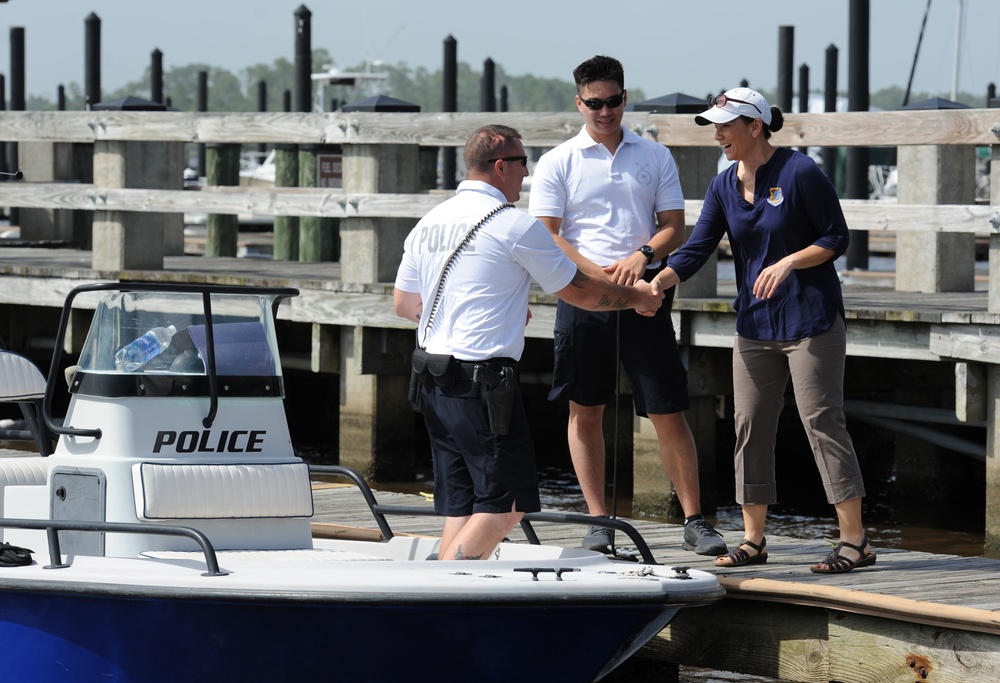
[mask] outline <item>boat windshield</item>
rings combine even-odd
[[[90,329],[79,359],[78,372],[103,374],[206,375],[209,356],[209,338],[213,339],[216,374],[220,376],[269,377],[280,376],[277,347],[271,312],[272,297],[266,294],[211,294],[211,332],[206,327],[206,316],[202,293],[195,292],[116,291],[106,294],[98,303]]]

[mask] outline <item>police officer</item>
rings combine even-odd
[[[408,235],[395,283],[394,306],[397,315],[417,323],[418,348],[414,354],[415,371],[419,369],[414,398],[420,402],[431,443],[434,466],[436,512],[446,516],[439,559],[479,559],[490,553],[527,512],[540,510],[534,451],[516,379],[517,364],[524,347],[524,329],[529,319],[528,292],[531,281],[573,305],[593,310],[633,309],[645,315],[653,315],[663,300],[642,280],[630,287],[586,275],[556,245],[546,227],[526,213],[513,207],[527,172],[527,158],[519,132],[506,126],[488,125],[474,132],[463,150],[468,179],[460,184],[455,196],[431,210]]]

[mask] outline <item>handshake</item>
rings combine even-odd
[[[679,284],[680,280],[675,271],[668,267],[662,270],[648,283],[639,280],[633,285],[641,290],[643,298],[648,295],[647,305],[643,306],[638,304],[633,308],[642,315],[652,316],[660,306],[664,296],[664,292]],[[652,309],[648,308],[652,301]]]
[[[652,284],[639,279],[632,285],[638,292],[638,300],[632,308],[638,313],[645,316],[653,316],[661,306],[664,298],[664,294],[659,288],[655,288]]]
[[[664,292],[680,283],[680,279],[676,272],[668,266],[660,271],[649,284],[642,281],[636,282],[634,286],[640,289],[644,297],[648,292],[648,296],[653,300],[652,309],[647,306],[642,306],[638,304],[634,307],[636,311],[643,315],[652,316],[660,306],[664,296]]]

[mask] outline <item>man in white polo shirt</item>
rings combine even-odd
[[[666,147],[622,127],[622,117],[627,101],[622,65],[612,57],[594,56],[573,70],[577,89],[576,104],[586,123],[578,135],[543,155],[535,167],[528,211],[546,225],[557,243],[583,272],[627,285],[654,277],[666,256],[684,241],[684,202],[675,162]],[[726,544],[701,512],[696,447],[683,412],[689,407],[686,370],[681,362],[670,317],[671,289],[657,315],[646,318],[626,312],[588,312],[560,300],[555,327],[555,365],[550,400],[569,400],[568,440],[574,468],[592,516],[606,516],[603,412],[614,394],[619,358],[632,383],[636,414],[650,418],[657,435],[661,459],[685,514],[684,548],[705,555],[725,554]],[[584,548],[608,551],[613,541],[612,530],[594,525],[583,540]]]
[[[660,307],[663,295],[652,296],[648,282],[626,287],[583,274],[550,239],[544,225],[515,207],[527,169],[527,157],[518,131],[503,125],[489,125],[474,132],[463,149],[468,175],[452,197],[430,211],[407,236],[395,283],[394,307],[397,314],[418,324],[418,348],[414,353],[415,384],[410,397],[420,402],[433,453],[435,511],[446,516],[439,554],[441,560],[485,558],[526,513],[540,510],[534,450],[518,383],[518,365],[524,346],[530,284],[533,279],[547,292],[591,310],[633,309],[650,316]]]

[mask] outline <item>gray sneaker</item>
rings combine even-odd
[[[727,544],[722,539],[722,534],[715,530],[707,519],[699,519],[687,523],[684,527],[682,548],[700,555],[722,555],[728,552]]]
[[[584,549],[606,553],[610,553],[614,537],[614,530],[600,526],[589,526],[588,533],[582,540],[581,545]]]

